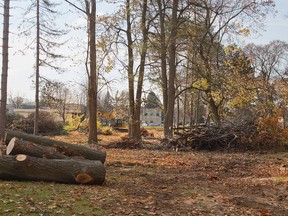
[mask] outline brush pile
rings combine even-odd
[[[253,124],[246,124],[238,125],[226,124],[221,126],[215,125],[210,126],[202,125],[194,126],[188,130],[186,129],[179,132],[179,128],[174,134],[176,135],[174,139],[169,141],[167,147],[170,148],[186,150],[192,149],[201,150],[215,150],[247,148],[248,144],[251,143],[251,138],[254,137],[257,132],[257,126]]]

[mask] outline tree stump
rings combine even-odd
[[[38,145],[31,142],[26,141],[13,137],[15,138],[12,138],[7,147],[6,152],[7,155],[12,155],[23,154],[35,157],[37,157],[49,159],[62,159],[69,158],[59,152],[58,152],[56,148],[52,147]]]
[[[7,155],[0,157],[0,179],[7,180],[21,180],[44,181],[49,181],[62,183],[85,184],[96,184],[101,185],[105,181],[105,177],[106,173],[104,166],[100,161],[91,160],[73,159],[49,159],[32,157],[24,154],[22,154],[15,156]]]

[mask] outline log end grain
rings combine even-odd
[[[93,183],[94,179],[94,178],[87,173],[80,173],[75,177],[75,181],[80,184],[86,184]]]
[[[16,140],[15,136],[14,138],[12,138],[7,146],[6,153],[8,155],[11,153],[14,147]]]
[[[20,154],[16,156],[16,160],[20,162],[23,161],[25,161],[27,158],[27,156],[23,154]]]

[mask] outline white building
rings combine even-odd
[[[159,107],[155,108],[150,108],[142,107],[141,112],[140,120],[141,120],[142,125],[148,125],[152,126],[161,125],[162,123],[162,111]]]

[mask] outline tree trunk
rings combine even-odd
[[[88,91],[88,95],[89,123],[89,133],[88,142],[91,143],[97,143],[97,81],[96,60],[96,27],[96,0],[91,0],[91,13],[89,10],[90,8],[87,2],[86,4],[86,8],[87,14],[89,21],[89,35],[90,63],[90,71]]]
[[[60,152],[66,155],[67,156],[76,156],[91,160],[99,160],[103,163],[105,162],[106,156],[106,152],[98,151],[100,150],[95,150],[88,148],[87,147],[74,144],[72,144],[61,141],[54,140],[39,136],[32,135],[17,131],[9,130],[7,130],[7,137],[6,142],[11,140],[11,139],[15,137],[31,142],[41,145],[55,148]]]
[[[194,125],[198,125],[199,123],[199,118],[200,102],[200,96],[201,92],[199,91],[197,91],[196,94],[194,110]]]
[[[208,100],[209,106],[213,116],[213,119],[217,125],[220,125],[221,123],[221,118],[219,112],[219,105],[216,105],[216,103],[212,96],[211,90],[209,89],[207,89],[206,92],[205,92],[208,98]]]
[[[141,21],[141,27],[143,38],[142,44],[143,42],[141,53],[138,80],[137,90],[136,95],[135,109],[134,113],[135,117],[134,122],[135,120],[135,127],[134,134],[132,134],[133,138],[138,141],[142,140],[141,139],[140,124],[141,124],[140,119],[140,115],[142,99],[143,82],[144,78],[145,63],[148,45],[148,29],[146,26],[147,6],[147,0],[143,0],[142,16]]]
[[[7,147],[6,152],[7,155],[12,155],[23,154],[35,157],[50,159],[67,159],[68,157],[58,152],[56,148],[52,147],[38,145],[31,142],[26,141],[13,137],[15,138],[12,138]]]
[[[184,93],[184,97],[183,108],[183,127],[187,126],[186,125],[186,121],[187,109],[187,89]],[[185,88],[188,88],[188,81],[189,63],[187,63],[187,66],[185,78],[186,79],[185,84]]]
[[[43,181],[48,181],[64,183],[87,184],[97,184],[101,185],[105,180],[105,176],[106,172],[104,166],[100,161],[67,159],[47,159],[32,157],[22,154],[15,156],[7,155],[0,157],[0,179],[9,180],[20,180]]]
[[[190,123],[190,125],[191,129],[194,124],[194,92],[191,93],[190,106],[190,115],[189,113],[190,121],[189,119]]]
[[[4,21],[3,28],[3,34],[2,55],[2,67],[1,88],[1,96],[0,125],[0,145],[2,145],[4,140],[5,131],[6,123],[6,115],[7,95],[7,87],[8,67],[8,63],[9,43],[9,16],[10,4],[10,0],[5,0],[4,3],[4,13],[3,17]]]
[[[158,5],[158,9],[160,20],[160,50],[161,70],[162,89],[163,99],[163,103],[164,123],[164,137],[168,139],[169,130],[169,126],[167,122],[167,112],[168,96],[168,92],[167,67],[167,56],[166,52],[167,48],[166,45],[165,16],[165,9],[164,9],[162,4],[162,0],[157,0]]]
[[[168,139],[173,137],[173,124],[174,114],[175,94],[175,88],[174,83],[175,85],[176,69],[176,48],[177,28],[178,24],[177,11],[179,1],[177,0],[173,0],[172,16],[171,23],[171,36],[169,46],[169,77],[168,88],[168,92],[169,98],[168,96],[167,112],[167,116],[166,114],[167,122],[169,129]]]
[[[135,133],[134,132],[135,128],[134,119],[135,114],[134,113],[135,102],[134,101],[134,72],[133,74],[134,66],[134,60],[133,45],[132,34],[131,17],[131,13],[130,0],[126,0],[126,22],[127,26],[126,35],[127,39],[128,59],[128,66],[127,70],[128,80],[129,103],[129,120],[128,135],[131,139]]]
[[[39,112],[39,84],[40,74],[39,70],[40,66],[40,0],[37,0],[36,5],[36,20],[37,18],[36,25],[36,61],[35,66],[36,70],[35,75],[35,105],[34,124],[34,134],[36,135],[38,134],[38,130]]]
[[[180,100],[178,95],[177,100],[177,118],[176,122],[177,128],[177,133],[179,131],[180,123]]]

